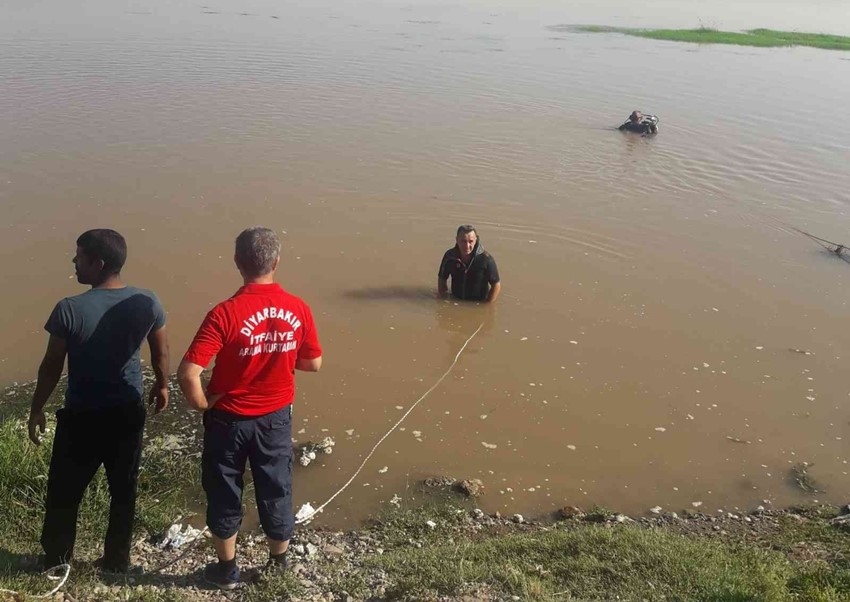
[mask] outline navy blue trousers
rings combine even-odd
[[[204,414],[204,446],[202,458],[202,484],[207,497],[207,526],[216,537],[227,539],[237,533],[242,522],[242,500],[246,463],[250,463],[255,489],[257,507],[262,528],[268,537],[275,540],[289,540],[293,534],[294,518],[292,507],[292,466],[291,405],[264,416],[248,418],[213,409]]]

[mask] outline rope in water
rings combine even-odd
[[[378,440],[346,483],[341,487],[326,501],[307,515],[296,520],[296,524],[302,524],[310,521],[316,514],[320,512],[348,487],[357,477],[378,448],[387,438],[429,394],[435,390],[451,372],[457,363],[461,355],[468,345],[484,326],[483,321],[476,330],[465,341],[446,370],[430,388],[414,402],[395,424]],[[157,573],[174,564],[186,556],[204,536],[208,530],[206,526],[196,537],[189,541],[183,552],[173,559],[147,572],[149,573]],[[31,597],[48,598],[58,592],[64,585],[70,574],[71,568],[70,564],[64,564],[50,569],[45,573],[49,579],[58,579],[51,574],[60,569],[64,569],[65,573],[59,584],[46,594]],[[5,593],[20,596],[24,594],[10,590],[0,589],[0,593]]]
[[[843,255],[843,252],[850,250],[847,246],[824,239],[792,226],[791,229],[813,240],[832,253],[836,254],[844,260],[850,262],[850,260]]]
[[[368,461],[380,445],[433,390],[437,388],[453,369],[461,355],[469,343],[478,333],[484,325],[483,321],[476,330],[463,344],[448,368],[432,386],[418,399],[411,406],[393,426],[380,438],[367,455],[354,473],[344,485],[338,490],[325,502],[315,509],[309,514],[296,521],[296,524],[301,524],[309,521],[318,513],[329,504],[352,483],[362,470]]]
[[[439,378],[420,398],[416,400],[393,426],[378,440],[346,483],[341,487],[326,501],[307,515],[295,521],[297,525],[309,522],[316,514],[320,512],[350,485],[356,478],[377,449],[383,442],[433,390],[437,388],[450,373],[457,363],[461,355],[468,345],[484,326],[483,321],[471,336],[467,338],[444,373]],[[195,538],[189,541],[185,550],[177,557],[148,572],[157,573],[172,565],[187,555],[208,530],[206,526]]]

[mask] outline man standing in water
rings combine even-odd
[[[451,277],[451,295],[457,299],[479,301],[494,303],[499,296],[501,287],[499,274],[494,257],[483,250],[475,228],[471,225],[460,225],[456,233],[456,245],[444,253],[438,273],[438,294],[441,298],[448,295],[448,278]]]
[[[76,241],[75,270],[78,283],[92,286],[90,291],[60,300],[44,326],[50,335],[45,356],[40,366],[28,424],[29,438],[38,446],[47,421],[43,409],[59,380],[67,354],[68,360],[68,381],[64,406],[58,413],[47,485],[46,508],[41,541],[45,554],[44,567],[49,568],[71,561],[75,542],[78,509],[85,490],[101,464],[105,467],[111,501],[103,556],[97,563],[103,571],[122,573],[128,571],[145,413],[139,348],[147,339],[156,380],[148,398],[156,413],[167,407],[169,360],[164,311],[156,296],[150,291],[127,286],[121,281],[120,272],[126,260],[127,250],[124,238],[113,230],[97,229],[85,232]]]
[[[322,352],[310,308],[305,302],[281,288],[273,281],[280,257],[280,243],[276,234],[268,228],[254,227],[241,232],[236,240],[234,260],[244,285],[229,299],[217,305],[207,315],[178,369],[180,386],[191,406],[204,413],[204,445],[202,459],[202,484],[207,496],[207,524],[212,534],[218,562],[207,566],[204,574],[207,581],[224,590],[236,589],[240,574],[236,559],[236,540],[242,517],[243,476],[247,460],[251,467],[260,522],[268,539],[269,551],[268,571],[280,571],[286,568],[285,554],[293,531],[291,409],[295,391],[294,370],[317,372],[322,364]],[[216,362],[207,390],[202,386],[201,373],[215,356]]]

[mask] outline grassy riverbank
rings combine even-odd
[[[571,511],[569,519],[540,521],[486,514],[475,508],[475,500],[422,488],[356,531],[336,532],[308,528],[298,530],[290,555],[290,572],[274,580],[260,580],[254,567],[264,564],[266,553],[262,535],[249,533],[242,536],[239,557],[245,586],[227,595],[204,586],[200,571],[214,556],[209,540],[175,550],[162,550],[156,545],[169,525],[185,514],[197,485],[198,466],[196,420],[160,415],[151,422],[143,465],[134,561],[143,570],[129,578],[111,579],[99,576],[90,564],[99,554],[107,509],[106,483],[101,474],[88,494],[81,511],[77,557],[69,581],[55,600],[205,601],[210,600],[351,600],[378,599],[439,600],[696,600],[833,601],[850,599],[850,534],[832,520],[839,510],[827,507],[776,511],[759,509],[748,515],[669,514],[630,518],[605,510]],[[25,439],[25,405],[12,400],[29,395],[25,386],[6,396],[0,414],[0,588],[39,594],[49,591],[55,584],[33,571],[41,522],[50,437],[39,449]],[[0,600],[24,599],[0,593]],[[162,570],[155,570],[172,559],[177,562]]]
[[[706,44],[725,44],[760,47],[778,47],[805,46],[823,49],[850,51],[850,37],[834,35],[773,30],[769,29],[755,29],[742,32],[730,32],[704,27],[693,29],[644,29],[588,25],[569,27],[573,31],[592,33],[618,33],[633,36],[661,40]]]

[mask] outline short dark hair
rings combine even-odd
[[[247,277],[258,277],[269,273],[273,270],[275,261],[280,255],[281,242],[275,232],[268,228],[257,226],[243,230],[238,236],[235,243],[235,258],[238,266]]]
[[[85,232],[77,238],[76,244],[89,259],[102,260],[104,264],[103,271],[109,274],[119,274],[127,259],[127,246],[124,237],[119,233],[110,229],[93,229]]]
[[[458,236],[465,235],[469,233],[475,233],[477,238],[477,232],[474,226],[467,224],[459,226],[456,233],[456,237]]]

